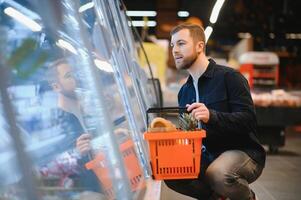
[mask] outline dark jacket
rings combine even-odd
[[[76,140],[81,134],[85,133],[83,128],[78,119],[74,114],[67,112],[61,109],[57,109],[57,124],[60,128],[61,132],[61,134],[65,135],[65,139],[64,144],[60,145],[62,146],[56,147],[62,152],[67,151],[75,148],[76,144]],[[79,186],[88,191],[99,192],[100,192],[101,188],[99,184],[99,182],[94,172],[85,168],[85,164],[91,160],[86,156],[84,156],[77,160],[77,161],[80,167],[79,178]]]
[[[209,64],[209,65],[205,72],[198,80],[199,102],[204,103],[209,110],[210,116],[208,123],[203,123],[202,126],[207,132],[207,136],[203,141],[204,144],[209,152],[215,157],[227,150],[241,150],[245,152],[253,159],[261,165],[265,165],[265,151],[256,138],[256,116],[252,99],[250,93],[248,82],[240,73],[231,68],[219,65],[217,65],[211,58]],[[190,75],[187,82],[183,85],[178,94],[178,102],[180,107],[184,107],[189,104],[196,102],[196,96],[192,78]]]

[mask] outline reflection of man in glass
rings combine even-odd
[[[64,143],[65,147],[57,147],[63,150],[69,150],[73,149],[76,145],[76,140],[86,140],[90,141],[89,135],[85,129],[85,128],[81,106],[75,91],[77,82],[73,71],[70,65],[64,59],[60,59],[51,64],[48,71],[48,77],[49,83],[53,90],[57,93],[58,97],[57,106],[58,106],[57,113],[57,118],[56,120],[59,127],[60,133],[66,135]],[[84,165],[88,160],[88,156],[81,156],[81,158],[77,160],[80,170],[80,186],[84,186],[85,190],[99,191],[99,186],[96,178],[94,174],[90,171],[85,169]],[[84,149],[90,149],[88,141],[84,143],[88,146],[80,147],[80,149],[77,145],[77,148],[82,155],[88,151]]]
[[[54,91],[56,91],[58,95],[58,107],[63,111],[70,115],[69,118],[72,121],[76,122],[79,127],[76,127],[83,130],[84,125],[81,110],[80,104],[77,97],[75,92],[76,86],[76,82],[74,74],[69,64],[67,64],[65,60],[59,60],[51,64],[49,71],[50,84]]]

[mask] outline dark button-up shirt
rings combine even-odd
[[[208,123],[203,123],[202,126],[207,132],[207,136],[203,141],[204,144],[209,152],[213,154],[215,157],[227,150],[241,150],[247,153],[249,156],[260,164],[265,165],[265,151],[256,138],[256,117],[253,102],[250,93],[248,82],[239,72],[231,68],[216,64],[211,58],[209,64],[204,74],[198,79],[199,102],[204,103],[209,110],[210,116]],[[178,94],[178,102],[180,107],[185,107],[187,103],[188,105],[197,101],[192,77],[190,75],[187,82],[183,85]]]

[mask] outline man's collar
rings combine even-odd
[[[214,60],[210,58],[209,61],[209,62],[208,66],[206,70],[202,76],[210,78],[212,78],[214,73],[214,67],[216,64]]]
[[[203,77],[212,78],[214,74],[214,67],[216,64],[216,62],[212,59],[210,57],[208,66],[207,68],[203,74],[200,76]],[[192,76],[190,75],[187,81],[188,82],[192,82],[193,80]]]

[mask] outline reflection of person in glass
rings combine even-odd
[[[57,104],[58,108],[56,114],[56,120],[60,130],[62,134],[66,135],[65,139],[66,143],[64,142],[65,148],[59,147],[58,148],[69,150],[73,149],[76,145],[76,140],[83,141],[90,140],[90,136],[85,129],[85,126],[83,118],[83,114],[80,103],[75,91],[77,82],[73,71],[71,66],[63,58],[52,63],[49,68],[48,72],[48,77],[49,83],[52,88],[58,95]],[[80,186],[84,187],[85,190],[94,191],[99,191],[99,185],[95,176],[91,171],[85,169],[84,165],[89,159],[87,154],[83,155],[85,153],[87,153],[86,148],[90,149],[90,147],[82,146],[76,149],[80,152],[80,156],[76,156],[81,158],[77,159],[79,166]],[[85,142],[85,145],[89,145],[89,142]]]

